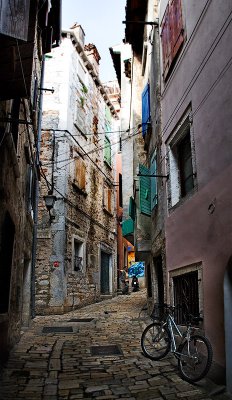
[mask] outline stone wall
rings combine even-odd
[[[46,62],[45,83],[47,87],[54,87],[54,96],[50,94],[44,96],[43,127],[41,150],[42,169],[45,173],[41,182],[39,217],[39,234],[37,251],[36,298],[36,310],[37,314],[56,313],[61,313],[99,300],[101,296],[101,269],[103,252],[109,255],[109,292],[112,296],[116,291],[116,229],[114,194],[114,162],[110,166],[104,161],[105,141],[105,132],[114,130],[114,121],[104,96],[102,89],[86,68],[82,58],[73,44],[70,38],[66,37],[60,47],[52,52],[52,58]],[[51,189],[57,198],[52,214],[54,219],[50,220],[42,197]],[[112,208],[111,213],[104,209],[104,185],[108,185],[111,195]],[[76,270],[77,266],[74,259],[76,245],[81,261],[80,270]],[[82,74],[78,71],[81,65]],[[84,178],[79,181],[80,175]]]

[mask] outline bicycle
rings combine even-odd
[[[155,304],[153,312],[151,316],[152,319],[158,319],[158,322],[153,322],[144,329],[141,338],[141,346],[144,355],[152,360],[159,360],[166,356],[171,351],[178,360],[178,370],[181,378],[191,383],[201,380],[208,372],[212,364],[213,352],[212,347],[208,339],[203,335],[194,333],[195,329],[192,325],[193,321],[196,323],[203,320],[201,317],[196,317],[188,313],[186,317],[186,330],[182,333],[176,323],[174,317],[174,312],[176,307],[165,304],[161,305]],[[176,336],[180,337],[180,343],[177,347]],[[159,315],[156,314],[158,310]]]

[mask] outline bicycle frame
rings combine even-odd
[[[177,349],[175,335],[174,337],[174,332],[176,332],[182,340],[183,339],[183,335],[175,322],[173,317],[169,314],[167,317],[167,319],[166,323],[169,331],[171,335],[171,350],[169,350],[173,353],[176,353]]]
[[[195,358],[190,355],[189,348],[190,331],[190,327],[188,325],[187,327],[187,331],[182,334],[182,333],[178,327],[174,319],[174,317],[169,314],[167,317],[167,319],[166,323],[171,336],[171,347],[170,351],[176,356],[178,357],[182,355],[183,357],[183,354],[177,351],[176,340],[174,334],[175,331],[181,339],[182,341],[185,337],[188,343],[188,354],[187,356],[186,353],[184,356],[188,357],[188,355],[191,357],[191,358]]]

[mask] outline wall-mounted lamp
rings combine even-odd
[[[54,206],[55,202],[57,199],[55,195],[54,196],[50,190],[47,195],[44,196],[44,199],[46,207],[49,213],[49,215],[50,221],[55,218],[52,214],[51,216],[51,211]]]

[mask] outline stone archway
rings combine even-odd
[[[225,330],[225,344],[226,366],[226,373],[227,391],[232,394],[232,334],[231,336],[232,328],[232,320],[231,316],[232,304],[232,255],[228,262],[224,277],[224,308]]]

